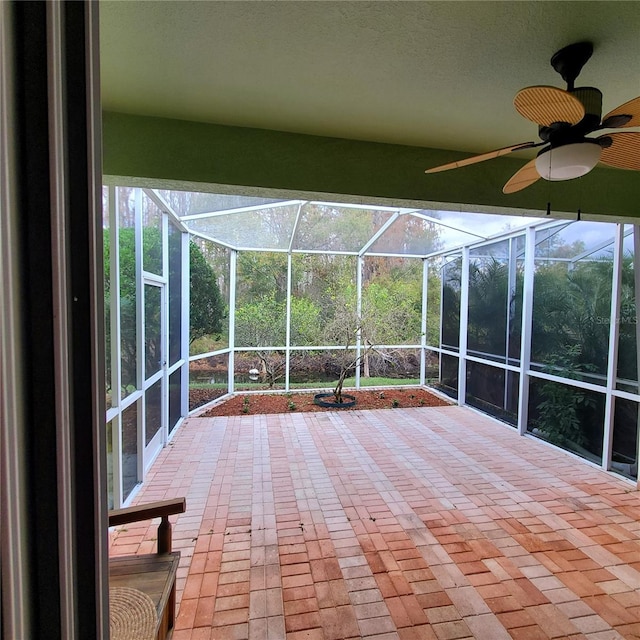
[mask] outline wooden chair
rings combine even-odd
[[[171,526],[168,516],[185,512],[186,502],[184,498],[179,498],[111,511],[109,515],[109,526],[117,526],[161,517],[161,521],[158,527],[157,554],[118,556],[109,559],[109,588],[125,587],[135,589],[147,594],[152,600],[156,608],[157,620],[156,640],[164,640],[169,638],[174,626],[175,619],[176,579],[180,553],[171,551],[172,541]]]

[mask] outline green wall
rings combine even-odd
[[[461,204],[460,208],[495,207],[545,211],[549,200],[553,212],[590,213],[640,218],[640,172],[598,168],[581,179],[558,183],[549,183],[543,180],[517,194],[502,195],[501,187],[527,160],[520,158],[500,158],[462,169],[430,175],[423,174],[426,168],[465,157],[463,153],[416,147],[366,142],[106,112],[103,117],[104,173],[108,175],[136,178],[259,187],[272,189],[383,198],[406,203],[432,202]]]

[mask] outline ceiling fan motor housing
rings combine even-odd
[[[542,140],[549,143],[554,147],[579,142],[587,135],[600,127],[602,108],[602,93],[599,89],[592,87],[580,87],[568,92],[578,99],[584,107],[585,113],[582,120],[572,125],[567,122],[556,122],[548,126],[539,125],[539,135]]]
[[[587,128],[587,133],[595,130],[600,124],[602,112],[602,92],[598,89],[594,87],[579,87],[568,92],[580,100],[585,109],[585,114],[582,121],[574,126]]]

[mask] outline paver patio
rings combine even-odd
[[[183,551],[178,580],[179,610],[173,640],[273,639],[344,640],[351,638],[417,640],[586,638],[591,639],[640,638],[640,495],[635,486],[467,408],[451,407],[188,419],[155,462],[136,503],[186,496],[187,512],[174,520],[174,548]],[[110,553],[147,553],[154,550],[156,527],[146,523],[113,532]]]

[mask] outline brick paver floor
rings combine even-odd
[[[136,503],[186,495],[188,509],[174,524],[174,547],[183,551],[178,584],[180,605],[173,640],[273,639],[306,640],[409,640],[586,638],[591,639],[640,638],[640,498],[635,486],[468,409],[451,407],[189,419],[158,457]],[[156,527],[145,524],[114,532],[110,553],[150,552]]]

